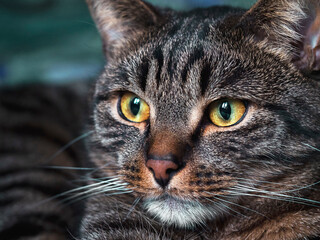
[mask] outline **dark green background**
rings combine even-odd
[[[7,84],[11,85],[19,83],[34,82],[44,82],[63,83],[78,80],[84,80],[92,78],[100,72],[104,64],[104,60],[101,51],[101,42],[85,4],[85,0],[0,0],[0,85]],[[248,8],[255,0],[248,0],[240,1],[232,0],[148,0],[157,5],[171,7],[180,10],[185,10],[197,7],[204,7],[212,5],[230,5]]]

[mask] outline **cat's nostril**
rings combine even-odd
[[[170,175],[171,174],[177,171],[175,170],[177,169],[172,169],[170,168],[166,170],[166,173]]]
[[[146,163],[147,168],[153,173],[155,179],[160,186],[165,187],[168,183],[173,175],[173,173],[177,172],[180,168],[179,164],[176,163],[172,161],[166,160],[161,160],[149,159]]]

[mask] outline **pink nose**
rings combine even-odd
[[[175,173],[179,168],[179,165],[172,161],[168,160],[159,160],[149,159],[146,164],[147,167],[153,172],[155,180],[156,180],[158,184],[164,188],[167,185],[171,178],[173,174],[171,173]]]

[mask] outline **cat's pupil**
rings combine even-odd
[[[139,98],[136,97],[132,99],[130,103],[130,109],[132,114],[136,116],[139,113],[140,109],[141,102]]]
[[[231,115],[231,107],[229,103],[230,102],[223,102],[220,106],[219,110],[220,114],[224,120],[229,120],[229,119]]]

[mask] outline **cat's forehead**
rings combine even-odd
[[[200,98],[205,97],[209,87],[213,88],[218,83],[224,80],[227,72],[232,72],[239,64],[237,54],[237,52],[233,52],[228,40],[223,39],[217,31],[214,22],[210,23],[207,21],[193,23],[189,25],[187,20],[178,27],[174,25],[167,29],[162,35],[160,34],[141,45],[129,56],[122,63],[134,86],[149,94],[159,100],[164,96],[166,100],[173,98],[177,102],[177,98],[183,100],[185,105],[187,105],[186,101],[198,101]]]
[[[253,97],[263,98],[272,87],[273,83],[270,79],[270,71],[266,71],[265,65],[273,68],[276,72],[287,71],[265,53],[257,53],[257,49],[251,49],[244,38],[234,38],[234,20],[215,20],[211,18],[205,18],[179,17],[161,28],[157,28],[152,34],[148,33],[141,42],[135,43],[134,49],[114,64],[107,67],[107,82],[111,89],[120,87],[122,91],[130,91],[153,103],[157,109],[172,112],[176,109],[187,109],[186,114],[194,107],[200,104],[205,104],[223,97],[229,97],[249,99]],[[264,79],[269,79],[268,85]]]

